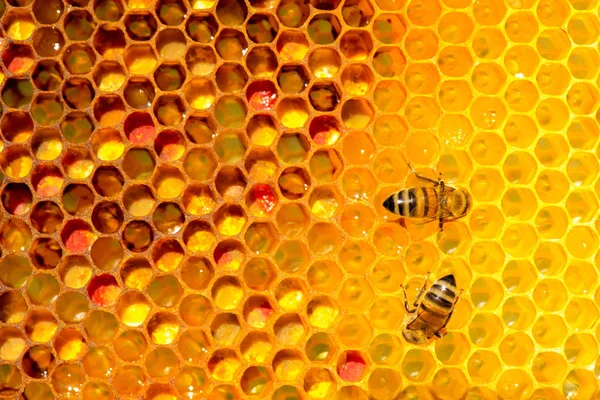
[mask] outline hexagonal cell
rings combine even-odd
[[[209,43],[214,39],[219,26],[219,25],[214,16],[209,13],[202,12],[192,14],[188,19],[186,23],[186,32],[191,39],[197,42],[204,43]]]
[[[241,233],[247,221],[247,217],[244,211],[241,207],[233,205],[226,204],[215,212],[213,219],[214,219],[217,229],[221,234],[229,236],[235,236]]]
[[[153,49],[150,45],[142,44],[129,46],[124,55],[124,61],[128,70],[131,74],[142,75],[146,76],[152,72],[157,63],[157,57]]]
[[[56,362],[55,357],[50,347],[41,345],[37,345],[28,349],[23,356],[22,363],[24,372],[30,377],[36,379],[42,379],[47,377],[54,369]]]
[[[46,343],[52,339],[58,327],[58,323],[51,313],[45,310],[32,310],[27,316],[24,321],[24,329],[25,333],[30,340],[40,343]],[[2,299],[9,297],[11,292],[6,292],[2,295]],[[18,307],[18,303],[14,305]]]
[[[244,36],[240,31],[232,29],[223,29],[218,36],[215,43],[215,48],[219,56],[225,60],[238,61],[242,59],[248,48],[247,42]]]
[[[380,81],[373,91],[374,103],[378,109],[384,112],[398,112],[406,99],[406,93],[404,88],[396,81]],[[448,135],[442,130],[440,137],[442,140]],[[446,124],[441,125],[446,127]]]
[[[367,127],[373,119],[374,111],[370,103],[361,98],[349,99],[343,104],[341,116],[346,127],[350,129],[363,129]]]
[[[299,94],[306,88],[309,80],[308,73],[302,65],[283,65],[280,70],[277,77],[277,82],[282,91],[287,94]]]
[[[217,102],[215,106],[215,116],[218,123],[226,128],[232,129],[241,128],[245,121],[247,114],[247,109],[245,104],[242,100],[235,96],[222,96]],[[237,135],[233,132],[228,134],[222,134],[221,137],[230,139]]]
[[[6,175],[11,178],[16,179],[24,178],[30,174],[33,165],[33,161],[32,157],[27,149],[17,144],[16,146],[10,147],[4,150],[0,156],[0,166]]]
[[[357,64],[351,64],[345,67],[341,75],[341,82],[343,87],[349,94],[359,96],[365,95],[372,87],[374,80],[373,72],[367,65],[355,63]]]
[[[589,150],[595,145],[600,135],[600,130],[595,121],[587,117],[577,117],[572,120],[567,130],[567,137],[571,146],[576,149],[581,150]]]
[[[91,71],[96,61],[96,56],[93,50],[88,45],[82,44],[73,44],[66,48],[66,49],[63,53],[63,63],[66,69],[72,74],[81,74],[79,75],[87,74]]]
[[[278,183],[281,192],[286,198],[294,200],[303,197],[310,187],[310,178],[306,170],[296,167],[290,167],[281,172]]]
[[[472,343],[478,346],[486,348],[490,347],[497,343],[503,334],[503,326],[502,322],[498,316],[490,313],[479,313],[474,316],[469,325],[468,332]]]
[[[215,78],[217,85],[222,92],[237,92],[243,90],[248,79],[248,75],[241,65],[236,63],[224,63],[217,70]]]
[[[344,33],[340,40],[340,50],[347,59],[354,61],[362,61],[367,59],[371,53],[373,48],[373,43],[370,34],[368,34],[364,31],[355,30],[351,30],[345,33]]]
[[[535,341],[541,346],[546,348],[550,348],[561,345],[565,340],[567,333],[567,329],[561,317],[548,314],[544,314],[537,319],[532,328],[532,335]]]
[[[93,77],[98,89],[110,92],[114,92],[120,89],[125,81],[125,69],[118,63],[114,61],[105,61],[98,64],[94,69]]]
[[[134,365],[123,365],[115,370],[113,378],[113,388],[116,393],[121,396],[140,396],[143,392],[147,378],[142,368]]]
[[[65,45],[65,41],[62,33],[58,29],[51,27],[42,27],[35,30],[32,41],[35,50],[37,54],[43,57],[55,57],[59,55]]]
[[[309,90],[308,97],[309,95],[309,100],[313,108],[318,111],[326,112],[335,110],[341,99],[341,94],[336,85],[332,82],[315,83]]]
[[[83,41],[89,39],[94,32],[96,25],[92,16],[87,10],[73,10],[66,15],[64,21],[64,31],[69,39],[75,41]]]
[[[159,123],[165,126],[175,126],[180,124],[184,120],[186,113],[186,109],[181,98],[176,95],[164,95],[159,97],[154,106],[154,113]]]
[[[35,23],[32,16],[27,10],[21,9],[11,9],[6,14],[3,25],[8,38],[12,40],[26,40],[30,38],[35,29]],[[4,12],[4,3],[2,11]]]
[[[97,18],[102,21],[113,22],[118,22],[123,15],[124,11],[124,8],[121,0],[96,0],[94,3],[94,12]]]
[[[324,48],[318,48],[311,52],[308,61],[308,65],[311,71],[316,78],[333,78],[339,70],[341,63],[341,59],[338,52],[326,47]]]
[[[557,99],[546,99],[539,102],[536,111],[536,118],[543,129],[554,131],[560,131],[564,128],[568,121],[569,111],[566,104],[562,101]]]
[[[276,47],[280,57],[285,61],[301,61],[306,55],[309,48],[309,43],[306,37],[303,33],[294,31],[284,31],[278,38]]]
[[[216,95],[216,91],[213,83],[207,79],[195,78],[186,84],[184,89],[184,93],[186,101],[193,110],[204,110],[210,108],[214,102]]]
[[[229,313],[224,313],[216,316],[211,323],[211,334],[216,344],[224,346],[232,346],[239,339],[241,331],[240,323],[237,315]]]
[[[308,322],[315,328],[327,329],[333,325],[340,312],[339,306],[333,298],[326,296],[317,296],[307,304],[306,313],[307,311]]]
[[[273,251],[277,245],[277,236],[276,231],[273,225],[269,223],[254,223],[248,227],[244,236],[246,244],[249,248],[257,254],[268,253]]]
[[[33,121],[29,113],[21,111],[8,112],[4,115],[0,124],[1,133],[5,140],[16,143],[22,143],[27,141],[31,136],[33,132]],[[17,85],[24,81],[14,81]]]
[[[207,115],[201,114],[192,114],[187,118],[184,129],[188,140],[195,144],[205,144],[210,142],[215,137],[216,127],[215,121]]]
[[[305,362],[302,356],[302,354],[294,350],[280,350],[275,356],[272,363],[275,374],[281,381],[294,381],[301,376],[305,369]],[[275,393],[273,398],[277,398],[274,396],[283,395],[286,399],[291,393],[293,396],[293,391],[286,388],[292,388],[288,386],[284,386]]]
[[[65,101],[69,107],[77,109],[87,109],[91,104],[95,96],[95,92],[91,83],[86,78],[71,78],[65,82],[63,86],[62,95]]]
[[[538,382],[553,382],[557,378],[565,375],[567,366],[564,357],[558,353],[552,352],[540,352],[535,357],[532,364],[532,371],[534,376]]]
[[[114,59],[119,57],[123,54],[126,44],[125,34],[119,29],[115,27],[111,27],[101,26],[95,33],[93,41],[94,48],[104,59]]]
[[[185,58],[187,68],[193,75],[204,76],[209,75],[214,70],[216,62],[216,55],[212,47],[206,46],[195,45],[188,47]]]
[[[216,13],[217,17],[221,24],[231,27],[237,27],[243,24],[247,17],[248,13],[248,9],[246,5],[243,1],[235,0],[219,0],[216,9]]]
[[[374,9],[372,5],[369,1],[361,0],[346,0],[342,8],[342,15],[344,20],[349,26],[356,27],[366,27],[370,23],[374,13]],[[376,21],[374,24],[374,36],[379,37],[378,32],[388,29],[388,27]],[[335,5],[335,8],[322,8],[326,10],[337,8],[337,6],[341,1],[339,2],[334,2],[324,3],[327,5]],[[385,13],[382,19],[384,21]]]
[[[81,253],[88,251],[91,246],[96,239],[96,236],[88,223],[82,220],[76,219],[70,220],[64,225],[60,235],[66,249],[72,252]]]
[[[203,253],[209,251],[212,247],[216,240],[215,234],[212,228],[203,221],[197,220],[191,222],[187,226],[183,233],[183,239],[188,251],[194,253]],[[176,203],[162,203],[167,206],[155,213],[153,218],[155,225],[167,233],[177,233],[182,227],[185,221],[183,212]]]
[[[164,91],[173,91],[178,89],[182,87],[186,77],[185,69],[180,64],[176,63],[163,63],[155,70],[154,75],[154,79],[158,88]]]
[[[103,96],[99,96],[93,108],[94,117],[102,126],[114,127],[121,124],[126,115],[125,104],[119,95],[105,95]]]
[[[567,103],[571,111],[576,114],[588,114],[594,111],[598,105],[600,94],[598,91],[593,85],[582,82],[577,82],[571,86],[567,94]]]
[[[32,225],[38,232],[51,234],[59,230],[62,224],[64,216],[61,210],[54,202],[48,201],[43,201],[37,203],[33,208],[30,216]]]
[[[283,0],[280,1],[276,11],[280,22],[285,26],[291,28],[298,28],[304,24],[310,14],[310,9],[309,4],[299,0]]]
[[[154,344],[163,345],[167,345],[174,342],[180,330],[179,320],[177,315],[166,312],[156,312],[150,319],[147,324],[147,330]],[[186,304],[188,307],[195,306],[195,304]],[[182,319],[186,319],[182,314]]]
[[[187,46],[186,38],[182,32],[177,29],[166,29],[159,32],[156,38],[156,48],[159,54],[163,59],[170,60],[177,60],[182,58],[186,52]]]
[[[596,159],[587,153],[581,152],[577,152],[571,156],[567,164],[567,174],[572,183],[576,186],[588,185],[595,181],[599,168],[600,168]]]
[[[43,60],[38,62],[32,73],[33,83],[39,89],[43,91],[56,91],[60,86],[63,80],[62,68],[58,62],[49,60]]]
[[[307,29],[310,38],[316,45],[324,45],[331,44],[336,40],[340,33],[341,29],[341,25],[337,17],[332,14],[324,13],[322,14],[318,14],[313,17],[308,24]]]
[[[246,25],[246,31],[250,39],[255,43],[271,43],[275,38],[279,30],[279,26],[275,18],[272,15],[256,13],[248,21]]]
[[[115,196],[121,192],[124,184],[124,179],[120,171],[111,166],[102,166],[97,168],[92,179],[92,183],[96,192],[102,196],[111,197]]]
[[[36,122],[41,125],[52,125],[59,121],[63,112],[63,106],[58,96],[50,94],[40,94],[35,98],[31,104],[31,115]]]
[[[328,369],[322,368],[310,368],[304,376],[303,385],[304,390],[308,395],[309,397],[317,399],[324,399],[330,397],[333,393],[336,387],[336,383],[332,374]]]
[[[153,15],[145,12],[139,13],[128,13],[124,21],[124,24],[128,35],[132,40],[139,41],[146,41],[151,39],[157,31],[157,23]]]
[[[585,333],[575,333],[567,338],[564,348],[565,355],[568,362],[577,366],[582,367],[589,366],[598,357],[598,347],[592,335]]]
[[[212,191],[209,187],[202,185],[196,185],[192,184],[187,186],[182,198],[182,203],[187,211],[192,215],[204,215],[210,213],[216,202],[215,197]]]
[[[154,238],[151,226],[147,223],[143,221],[132,221],[126,225],[123,231],[123,241],[125,245],[129,250],[137,253],[146,251],[150,246]]]
[[[54,0],[46,1],[42,0],[38,0],[33,2],[32,10],[35,18],[39,23],[44,24],[55,24],[61,17],[64,12],[64,3],[60,0]]]
[[[177,131],[173,130],[164,130],[156,138],[154,142],[154,147],[157,154],[163,161],[172,162],[181,158],[185,151],[185,139],[183,135]]]
[[[255,47],[250,50],[246,59],[246,65],[250,73],[257,78],[269,78],[273,76],[278,67],[278,63],[276,55],[269,47],[262,46],[260,47]]]
[[[406,353],[402,362],[402,374],[409,380],[415,382],[421,382],[426,381],[433,371],[435,367],[435,362],[430,352],[425,350],[417,349],[411,349]]]
[[[163,165],[156,170],[152,178],[152,184],[158,196],[163,199],[173,199],[179,197],[184,191],[186,184],[185,177],[179,169],[167,165]]]
[[[92,266],[84,256],[72,255],[64,258],[59,267],[59,274],[62,282],[68,287],[74,289],[80,289],[86,286],[92,277],[93,271]],[[59,318],[65,322],[70,323],[78,323],[84,321],[86,315],[89,309],[88,305],[89,301],[88,296],[78,292],[68,292],[62,294],[58,299],[56,305],[56,311]],[[98,242],[104,240],[100,239],[94,243],[92,250]],[[71,307],[70,301],[74,301],[74,307]]]
[[[35,57],[33,49],[29,45],[25,45],[12,43],[2,52],[2,60],[3,64],[9,72],[19,75],[26,73],[33,65]]]
[[[156,8],[156,12],[159,19],[163,24],[172,26],[181,24],[185,20],[187,11],[185,4],[180,0],[162,0],[157,3]]]
[[[278,105],[277,110],[277,114],[282,125],[287,128],[296,129],[304,126],[309,116],[309,111],[306,102],[301,98],[295,98],[289,97],[281,100]]]

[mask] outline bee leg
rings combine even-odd
[[[401,284],[401,288],[403,292],[404,300],[404,306],[407,313],[412,313],[416,311],[416,308],[412,310],[409,309],[408,297],[404,286],[402,285]]]
[[[421,299],[421,298],[425,292],[430,274],[430,272],[428,272],[425,278],[425,280],[423,286],[418,293],[414,301],[413,306],[417,308]]]
[[[440,232],[443,232],[443,228],[444,222],[443,218],[440,218],[439,221],[439,228]]]
[[[444,328],[440,328],[434,335],[439,338],[443,338],[447,333],[446,329]]]
[[[454,306],[456,305],[461,298],[462,293],[463,295],[464,289],[461,289],[458,294],[457,293],[456,299],[453,305]]]
[[[418,179],[426,181],[431,183],[435,185],[433,186],[438,186],[440,185],[440,181],[437,181],[434,179],[429,178],[419,174],[416,171],[408,161],[407,160],[407,164],[409,168],[412,172]]]

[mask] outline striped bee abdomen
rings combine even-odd
[[[426,187],[418,187],[416,188],[411,188],[400,191],[393,194],[384,201],[383,206],[389,211],[406,218],[436,218],[438,213],[438,193],[434,188]]]
[[[456,282],[453,275],[448,275],[439,279],[433,284],[425,295],[420,305],[425,310],[429,313],[440,315],[447,315],[451,312],[456,299]]]

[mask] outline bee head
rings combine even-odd
[[[457,189],[449,193],[447,197],[445,202],[445,206],[450,213],[455,217],[459,217],[465,215],[469,210],[472,204],[471,197],[467,190],[462,188],[457,188]]]
[[[407,329],[405,326],[402,331],[403,336],[406,341],[412,344],[421,345],[428,343],[430,339],[426,335],[422,330],[417,330]]]

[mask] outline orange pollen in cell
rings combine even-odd
[[[25,58],[21,57],[16,57],[11,60],[11,61],[7,68],[9,72],[13,73],[17,73],[25,64]]]

